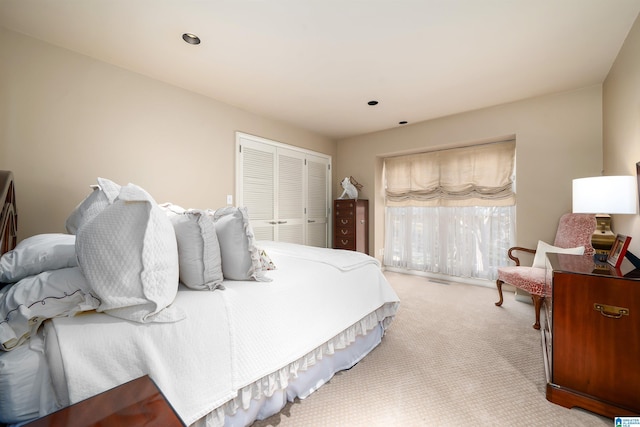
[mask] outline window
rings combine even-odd
[[[389,267],[462,277],[494,280],[497,276],[497,268],[508,264],[507,251],[515,241],[515,140],[497,143],[390,158],[384,161],[385,188],[386,192],[384,265]]]

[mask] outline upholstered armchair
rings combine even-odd
[[[559,252],[561,247],[571,253],[572,248],[584,247],[584,255],[591,255],[595,252],[591,242],[591,237],[596,228],[596,220],[593,214],[577,214],[569,213],[563,215],[560,219],[553,245],[550,249],[544,242],[539,242],[537,250],[520,247],[513,247],[508,250],[508,257],[515,262],[515,266],[502,267],[498,269],[498,278],[496,282],[500,300],[494,304],[501,306],[503,302],[502,284],[505,283],[528,292],[531,296],[535,312],[535,322],[533,327],[540,330],[540,310],[545,297],[545,271],[544,267],[546,252]],[[520,259],[513,253],[517,251],[536,254],[533,266],[529,267],[520,265]]]

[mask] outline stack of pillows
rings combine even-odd
[[[116,317],[141,323],[178,321],[187,316],[178,307],[172,306],[180,282],[191,289],[211,291],[222,288],[223,279],[269,281],[264,272],[275,267],[267,255],[256,247],[246,208],[227,207],[216,210],[185,210],[173,204],[158,205],[145,190],[133,184],[121,186],[107,179],[98,178],[98,184],[70,215],[65,223],[68,234],[43,234],[26,239],[0,258],[0,283],[12,283],[0,289],[0,349],[7,351],[18,346],[37,330],[42,321],[57,316],[69,316],[81,311],[96,309]]]

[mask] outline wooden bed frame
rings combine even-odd
[[[14,248],[17,242],[17,215],[15,193],[13,174],[9,171],[0,171],[0,200],[2,200],[2,208],[0,214],[0,255]]]

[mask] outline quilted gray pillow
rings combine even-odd
[[[265,276],[261,266],[260,255],[255,243],[253,231],[249,223],[246,207],[226,207],[216,210],[213,214],[216,231],[221,250],[222,270],[225,279],[238,280],[246,280],[271,281]]]
[[[175,231],[178,248],[179,270],[180,281],[188,287],[197,290],[214,290],[222,284],[223,278],[220,249],[213,218],[202,211],[191,210],[180,214],[176,214],[169,216]]]

